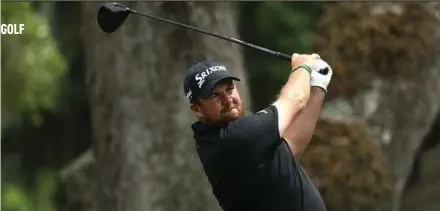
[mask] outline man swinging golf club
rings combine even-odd
[[[106,33],[113,33],[123,24],[129,14],[133,14],[181,27],[255,49],[291,62],[292,70],[287,82],[283,87],[277,100],[272,104],[257,113],[246,115],[237,89],[233,83],[240,80],[230,75],[225,65],[221,63],[210,61],[200,62],[191,67],[189,72],[184,81],[184,92],[190,103],[191,109],[199,119],[192,127],[196,141],[198,154],[214,193],[222,208],[226,211],[297,211],[322,211],[327,210],[317,189],[311,181],[298,161],[310,141],[332,74],[330,66],[315,54],[309,55],[301,55],[295,54],[291,56],[236,39],[215,34],[207,31],[166,19],[138,12],[118,3],[106,3],[99,8],[97,19],[99,27]]]
[[[291,58],[292,71],[286,83],[281,90],[278,99],[272,104],[257,113],[245,115],[242,102],[238,91],[233,82],[241,80],[230,75],[225,65],[215,61],[208,61],[200,62],[192,66],[184,80],[184,92],[190,103],[190,108],[199,120],[192,125],[197,151],[205,172],[212,187],[214,194],[222,208],[227,211],[325,211],[326,207],[318,191],[300,164],[299,160],[310,140],[332,76],[331,67],[316,54],[308,55],[293,54]],[[325,68],[329,68],[326,74],[319,72]]]

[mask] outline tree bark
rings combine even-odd
[[[312,140],[307,149],[307,151],[301,159],[301,163],[307,171],[312,180],[320,191],[326,205],[327,211],[369,211],[374,210],[378,205],[389,199],[392,183],[391,171],[389,170],[385,156],[381,153],[380,146],[376,143],[371,135],[367,123],[360,121],[341,121],[329,119],[320,119],[317,123]]]
[[[418,148],[431,127],[440,108],[440,99],[438,95],[440,91],[440,65],[439,56],[440,38],[439,15],[434,13],[438,7],[438,3],[419,4],[415,3],[344,3],[328,9],[328,14],[323,16],[323,26],[321,30],[326,32],[319,46],[327,45],[326,49],[321,51],[322,57],[330,59],[330,64],[335,64],[335,81],[328,90],[332,90],[331,101],[327,103],[322,113],[323,118],[348,120],[356,119],[367,124],[388,160],[395,177],[392,200],[385,210],[399,211],[401,195],[410,173],[412,164]]]
[[[82,42],[84,46],[87,73],[86,80],[91,108],[93,135],[93,152],[96,162],[94,173],[97,189],[96,196],[98,210],[113,211],[208,210],[217,210],[219,207],[213,196],[195,151],[190,124],[195,120],[189,111],[189,105],[183,93],[183,77],[189,66],[199,60],[216,59],[226,63],[233,73],[244,79],[238,86],[245,102],[249,102],[240,49],[237,45],[171,25],[133,15],[129,16],[121,27],[113,34],[106,34],[99,29],[96,20],[96,16],[100,3],[84,2],[82,6],[82,17],[83,27],[81,31]],[[184,23],[229,36],[237,37],[231,2],[142,2],[129,5],[135,10]]]

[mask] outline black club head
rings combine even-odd
[[[101,5],[101,6],[98,12],[97,21],[99,26],[103,31],[107,33],[111,33],[117,30],[123,23],[129,14],[130,13],[129,8],[125,6],[117,3],[108,3]]]

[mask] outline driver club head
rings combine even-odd
[[[103,31],[107,33],[111,33],[117,30],[123,23],[128,16],[130,12],[129,8],[123,5],[116,3],[107,3],[102,5],[101,5],[100,9],[99,9],[97,17],[97,21],[99,26]]]

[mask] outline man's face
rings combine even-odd
[[[226,123],[234,120],[244,115],[244,109],[240,97],[239,93],[232,80],[225,80],[218,83],[214,88],[210,97],[205,99],[200,99],[198,104],[191,104],[191,108],[202,122],[211,123]]]

